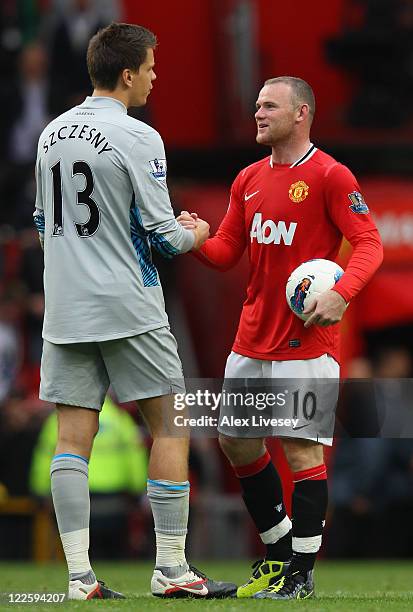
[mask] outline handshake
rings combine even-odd
[[[194,231],[195,237],[195,241],[193,246],[193,250],[198,250],[209,237],[209,232],[210,228],[209,224],[205,221],[199,218],[196,213],[190,213],[187,211],[181,211],[181,214],[177,218],[177,220],[183,228]]]

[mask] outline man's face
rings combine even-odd
[[[133,74],[132,95],[131,106],[142,106],[146,104],[148,97],[153,86],[152,82],[156,79],[156,75],[153,69],[154,67],[154,52],[152,48],[148,48],[147,51],[147,55],[144,63],[140,65],[138,72],[134,73]]]
[[[270,146],[273,146],[280,142],[287,140],[292,134],[296,121],[298,110],[294,107],[291,92],[290,86],[285,83],[277,83],[264,86],[259,93],[256,105],[257,110],[255,116],[257,127],[257,135],[256,139],[257,143]]]

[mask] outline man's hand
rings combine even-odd
[[[309,307],[304,310],[303,314],[311,314],[303,326],[307,328],[314,324],[324,327],[335,324],[341,320],[346,309],[347,305],[343,297],[337,292],[333,290],[327,290],[321,294],[313,301]]]
[[[181,214],[177,217],[177,221],[186,229],[194,231],[195,235],[195,241],[192,250],[198,250],[207,239],[209,236],[209,231],[210,227],[208,223],[198,217],[197,213],[190,213],[187,211],[181,211]]]
[[[195,241],[192,250],[198,250],[204,243],[208,239],[209,235],[210,226],[207,222],[203,220],[198,218],[196,222],[196,226],[194,230],[195,236]]]
[[[194,230],[196,227],[196,221],[198,220],[198,216],[197,213],[190,213],[187,211],[181,211],[181,213],[176,219],[185,229]]]

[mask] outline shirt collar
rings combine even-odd
[[[85,100],[79,107],[84,108],[110,108],[121,112],[127,114],[127,108],[121,101],[109,96],[87,96]]]
[[[310,143],[310,147],[309,148],[304,155],[299,158],[288,167],[292,168],[300,165],[308,161],[314,154],[317,150],[317,149],[313,143]],[[271,154],[270,159],[270,165],[272,169],[274,165],[274,163]]]

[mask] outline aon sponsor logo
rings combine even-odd
[[[269,244],[280,244],[282,241],[287,247],[292,244],[297,224],[296,222],[289,223],[288,228],[284,221],[280,221],[276,222],[270,219],[262,222],[262,213],[256,213],[253,219],[250,234],[251,242],[256,239],[258,243]]]

